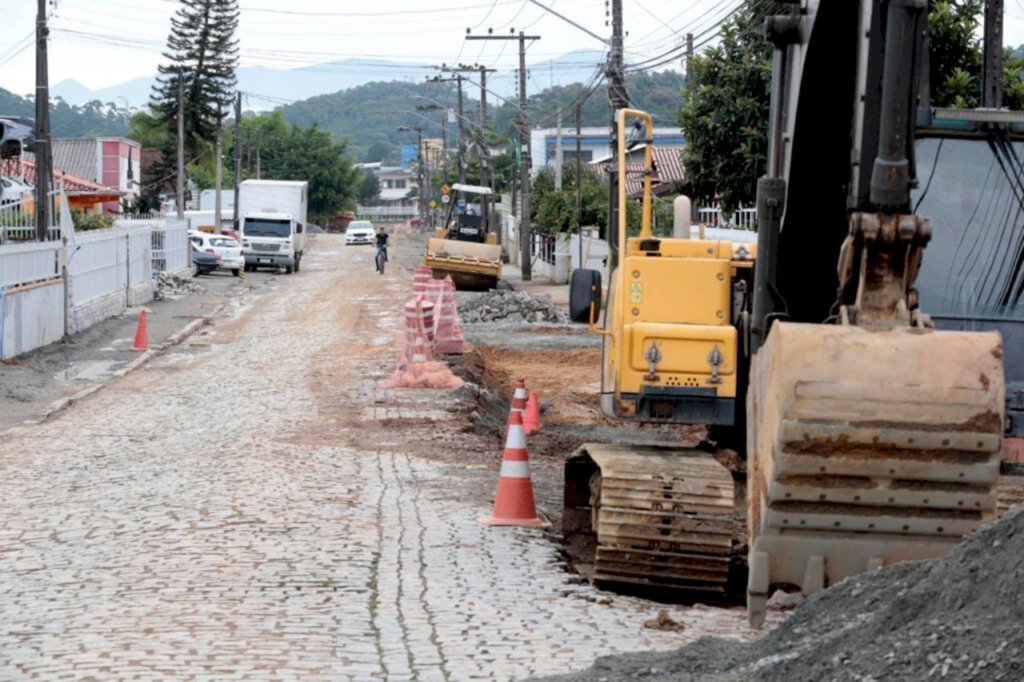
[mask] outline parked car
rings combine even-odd
[[[15,178],[7,177],[0,177],[0,205],[6,205],[21,202],[27,194],[32,195],[34,188]]]
[[[370,221],[352,221],[349,225],[346,231],[346,245],[361,244],[372,244],[374,240],[375,231],[374,227]]]
[[[199,248],[194,242],[190,242],[192,251],[192,277],[196,277],[203,274],[207,274],[211,273],[217,269],[219,265],[219,259],[215,254],[207,252]]]
[[[241,269],[245,267],[244,251],[238,241],[228,235],[193,231],[189,235],[189,239],[201,250],[207,253],[211,253],[218,257],[219,267],[231,271],[234,276],[238,276]]]
[[[35,124],[33,118],[4,116],[0,118],[0,158],[11,158],[19,155],[24,151],[35,152]]]

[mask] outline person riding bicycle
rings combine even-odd
[[[375,236],[376,253],[375,260],[375,264],[379,263],[378,259],[383,255],[383,261],[387,263],[388,257],[387,247],[389,236],[385,231],[385,227],[380,227],[378,232]],[[381,270],[380,265],[376,265],[376,270]]]

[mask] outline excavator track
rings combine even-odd
[[[737,513],[737,489],[730,472],[709,454],[699,449],[590,444],[581,446],[567,462],[564,527],[571,545],[578,536],[590,536],[591,581],[598,586],[626,586],[638,590],[654,588],[664,597],[665,591],[725,598],[734,579],[732,558],[738,530],[743,528],[742,511]]]
[[[748,398],[748,495],[751,544],[748,608],[752,624],[762,623],[771,585],[797,585],[807,596],[849,576],[900,561],[942,557],[982,523],[997,516],[1004,396],[1001,340],[997,334],[948,332],[918,329],[871,331],[857,327],[777,323],[754,361]]]

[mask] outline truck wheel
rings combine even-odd
[[[240,269],[237,268],[232,270],[232,275],[235,277],[239,277],[240,275]]]
[[[297,255],[295,261],[295,265],[294,270],[297,274],[300,270],[301,264],[301,256]]]
[[[293,265],[287,265],[285,269],[286,270],[286,274],[293,274],[293,273],[295,269]]]

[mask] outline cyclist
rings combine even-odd
[[[383,255],[383,262],[387,262],[388,258],[387,247],[389,236],[385,231],[385,227],[380,227],[378,232],[375,236],[376,251],[375,260],[375,267],[378,272],[383,272],[382,262],[380,260],[381,255]]]

